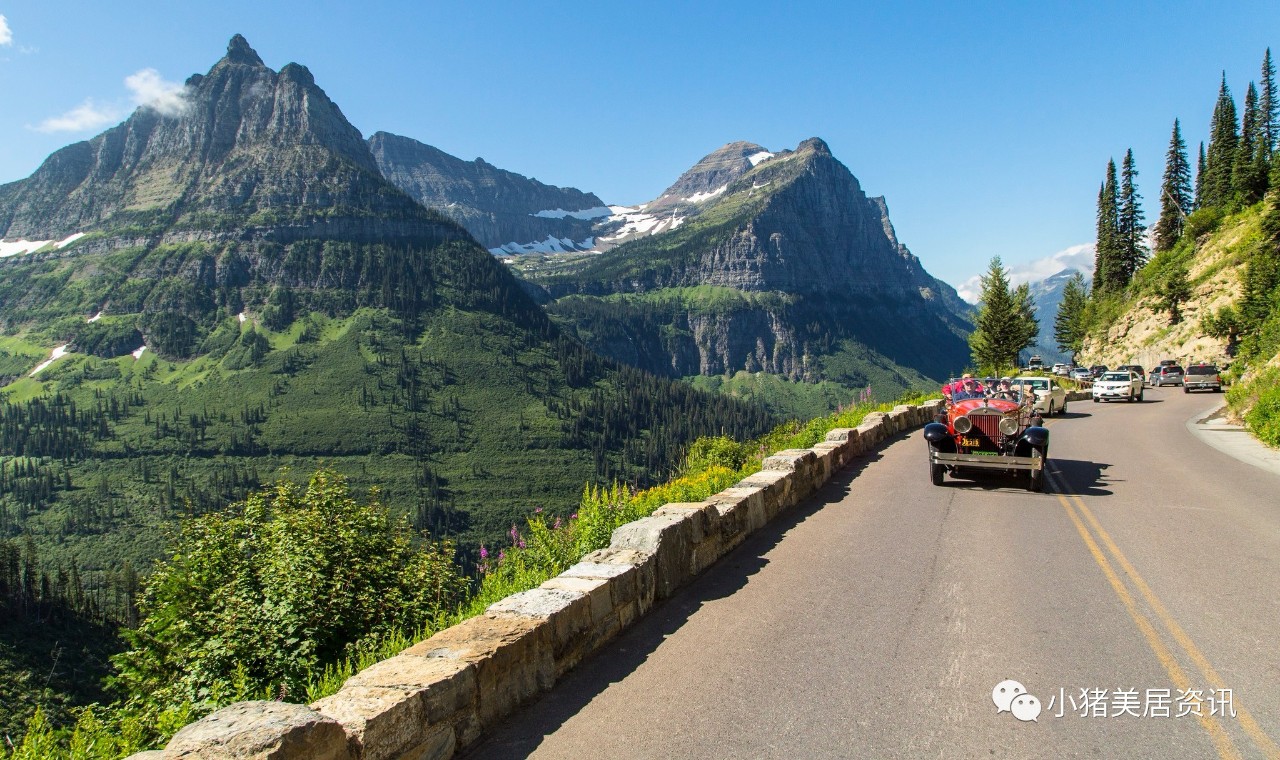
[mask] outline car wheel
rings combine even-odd
[[[1054,409],[1052,401],[1048,403],[1047,411],[1045,416],[1052,417],[1054,414]]]
[[[1101,400],[1099,398],[1095,397],[1093,398],[1092,399],[1093,403],[1097,403]]]
[[[1029,470],[1028,475],[1027,490],[1031,492],[1042,492],[1044,489],[1044,472],[1043,467],[1038,470]]]
[[[1067,412],[1067,407],[1065,401],[1062,407],[1059,411],[1059,415],[1065,415]]]
[[[930,460],[929,464],[930,478],[932,485],[937,486],[942,486],[944,477],[945,466],[941,464],[932,461],[932,456],[935,450],[930,447]]]
[[[1144,391],[1140,390],[1137,397],[1137,401],[1142,402],[1144,398]]]
[[[1183,387],[1184,393],[1190,393],[1190,389],[1185,386]]]

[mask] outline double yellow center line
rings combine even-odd
[[[1228,688],[1225,682],[1128,560],[1079,495],[1046,470],[1046,478],[1089,551],[1174,684],[1184,692],[1191,687],[1191,681],[1150,618],[1141,608],[1113,565],[1112,559],[1149,607],[1169,636],[1191,661],[1214,691]],[[1265,733],[1252,716],[1240,703],[1232,691],[1232,704],[1239,724],[1263,755],[1272,760],[1280,760],[1280,747]],[[1220,758],[1237,758],[1241,757],[1225,727],[1211,715],[1199,714],[1198,720],[1209,736]]]

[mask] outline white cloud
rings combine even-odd
[[[119,120],[122,114],[118,107],[109,105],[101,106],[97,104],[91,99],[87,99],[82,104],[59,116],[49,118],[40,123],[35,129],[44,132],[77,132],[89,130],[106,125]]]
[[[155,69],[148,68],[140,70],[125,78],[124,83],[130,92],[131,101],[135,106],[153,109],[163,116],[178,116],[188,105],[186,86],[177,83],[165,81]],[[43,132],[81,132],[96,129],[122,120],[128,114],[127,107],[118,102],[114,104],[98,104],[92,99],[86,99],[82,104],[61,115],[48,118],[34,128]]]
[[[12,45],[13,39],[12,33],[5,16],[0,14],[0,45],[7,46]]]
[[[138,106],[151,108],[165,116],[177,116],[187,107],[186,88],[178,83],[165,81],[156,69],[146,68],[126,77],[125,84],[130,91],[133,102]]]
[[[1042,280],[1066,269],[1076,269],[1082,271],[1089,278],[1093,273],[1095,257],[1095,244],[1089,243],[1070,247],[1045,257],[1021,264],[1005,265],[1011,286]],[[969,303],[977,303],[981,290],[981,275],[975,275],[956,287],[958,294]]]

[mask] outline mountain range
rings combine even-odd
[[[536,505],[571,511],[586,481],[652,482],[677,465],[685,444],[706,433],[756,435],[773,421],[761,408],[648,375],[597,356],[556,326],[511,272],[454,220],[426,207],[383,177],[374,148],[387,156],[390,139],[365,140],[300,64],[272,71],[238,34],[209,73],[188,78],[180,111],[143,108],[99,136],[54,152],[30,178],[0,186],[0,238],[9,239],[0,269],[0,456],[35,457],[29,474],[45,485],[33,492],[0,487],[0,536],[25,533],[98,571],[125,556],[141,566],[161,552],[162,525],[180,513],[223,506],[287,467],[301,477],[324,464],[341,470],[359,487],[379,486],[386,499],[420,526],[470,547],[500,535]],[[500,182],[504,174],[475,165],[476,184]]]

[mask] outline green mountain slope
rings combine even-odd
[[[548,310],[594,350],[622,361],[673,377],[707,376],[765,372],[796,383],[834,383],[845,400],[869,384],[883,396],[931,383],[964,366],[969,357],[965,340],[968,309],[951,288],[931,277],[894,235],[883,199],[867,198],[852,175],[816,137],[775,155],[749,143],[734,143],[707,157],[644,211],[655,216],[683,214],[671,230],[631,240],[597,255],[518,259],[516,269],[549,299]],[[807,390],[799,394],[813,400],[828,395]],[[788,402],[778,408],[799,410]]]

